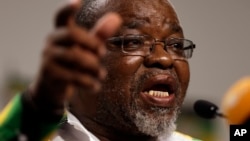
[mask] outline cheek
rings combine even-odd
[[[176,72],[180,82],[182,86],[182,88],[185,92],[187,88],[189,83],[190,76],[189,65],[187,61],[183,61],[183,60],[181,61],[177,60],[176,62],[175,60],[174,67],[176,68]]]
[[[104,61],[104,65],[106,68],[108,73],[106,79],[104,83],[105,89],[114,89],[112,90],[117,89],[124,91],[122,92],[127,94],[125,95],[129,95],[129,91],[131,87],[131,78],[134,78],[137,73],[142,65],[143,59],[142,57],[136,56],[123,56],[120,54],[111,53],[109,54],[108,54]]]
[[[142,64],[143,60],[142,57],[136,56],[122,56],[116,57],[118,56],[113,56],[112,58],[111,54],[109,58],[107,58],[106,65],[108,71],[108,75],[118,77],[122,77],[122,79],[128,79],[135,76],[134,75],[139,69]]]
[[[131,83],[131,78],[135,77],[136,72],[138,71],[140,67],[142,62],[142,58],[141,57],[129,56],[123,56],[107,54],[108,57],[105,60],[104,64],[108,72],[107,76],[104,82],[103,81],[103,86],[102,95],[104,95],[106,99],[110,100],[108,101],[113,101],[113,104],[118,103],[116,106],[121,104],[122,103],[123,103],[123,107],[128,107],[124,105],[129,105],[130,100],[131,98],[130,89],[132,84]]]

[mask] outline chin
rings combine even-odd
[[[139,132],[146,135],[154,137],[165,136],[170,136],[175,129],[176,129],[176,125],[175,123],[177,116],[177,112],[173,112],[170,116],[168,112],[167,115],[164,116],[164,111],[159,111],[162,112],[158,117],[155,113],[154,115],[145,113],[141,111],[137,111],[139,112],[135,113],[135,117],[134,122]]]
[[[141,105],[135,102],[134,102],[130,108],[130,117],[133,117],[132,121],[136,127],[139,133],[145,135],[153,137],[168,136],[170,136],[176,128],[176,124],[175,123],[178,116],[180,107],[178,106],[176,106],[180,104],[175,104],[177,105],[175,106],[170,108],[156,107],[155,106],[148,109],[143,108]]]

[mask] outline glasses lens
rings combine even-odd
[[[185,49],[183,53],[184,55],[183,56],[187,59],[191,58],[192,56],[193,49],[186,49],[186,51]]]
[[[184,52],[184,56],[187,60],[188,59],[192,57],[193,50],[195,47],[195,46],[192,41],[184,39],[185,41],[185,45],[183,49],[184,50],[183,54]]]
[[[127,35],[125,36],[124,36],[122,48],[123,52],[129,55],[135,55],[142,56],[146,56],[146,53],[147,55],[149,49],[148,49],[147,45],[152,43],[151,38],[147,36],[139,35]]]
[[[121,51],[126,54],[129,55],[141,56],[145,56],[149,55],[154,47],[155,42],[164,42],[162,41],[157,41],[153,38],[151,36],[143,35],[127,35],[125,36],[113,37],[108,39],[107,44],[108,49],[114,51],[114,50]],[[188,59],[192,57],[192,53],[195,46],[190,40],[179,38],[170,38],[164,41],[166,46],[164,46],[165,50],[176,58],[183,59]]]
[[[144,45],[144,40],[142,36],[140,36],[128,35],[124,37],[123,42],[123,46],[122,46],[124,51],[127,52],[137,51],[139,49]]]
[[[108,39],[106,43],[107,44],[107,48],[112,51],[116,51],[117,50],[121,51],[121,48],[123,40],[122,37],[112,37]]]
[[[175,57],[185,58],[187,59],[191,57],[192,55],[193,47],[193,43],[190,41],[185,39],[171,38],[166,41],[167,51],[172,54],[176,56]]]

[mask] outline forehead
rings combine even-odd
[[[118,2],[117,5],[117,11],[122,13],[126,11],[127,12],[135,12],[139,14],[137,15],[144,14],[152,14],[157,15],[157,13],[174,14],[175,14],[174,10],[170,3],[166,0],[120,0],[118,5]],[[114,2],[114,0],[111,1]]]
[[[171,4],[166,0],[118,0],[120,1],[111,0],[110,3],[111,6],[106,7],[111,10],[119,13],[122,17],[124,21],[124,25],[130,28],[135,28],[151,24],[161,27],[167,26],[172,28],[177,31],[181,31],[181,28],[179,24],[179,20],[178,19],[175,11]]]
[[[111,5],[106,7],[112,9],[115,11],[121,13],[119,14],[134,13],[135,15],[142,16],[148,14],[156,15],[165,13],[166,14],[171,14],[175,15],[174,9],[173,8],[167,0],[117,0],[110,0],[109,2],[110,4]],[[103,0],[99,0],[101,1]]]

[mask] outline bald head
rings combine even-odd
[[[84,0],[84,3],[81,9],[77,15],[77,19],[76,19],[78,24],[84,27],[89,28],[93,27],[97,20],[102,17],[105,13],[112,12],[122,13],[122,11],[126,11],[127,8],[131,8],[131,7],[139,11],[140,10],[145,10],[139,6],[141,5],[140,3],[146,4],[154,6],[155,4],[159,3],[164,7],[168,7],[168,9],[175,13],[176,12],[175,11],[172,5],[169,1],[170,0],[153,0],[155,1],[147,0]],[[175,14],[176,18],[177,19],[178,19],[176,15],[177,14]],[[156,13],[153,13],[157,15],[157,10]]]

